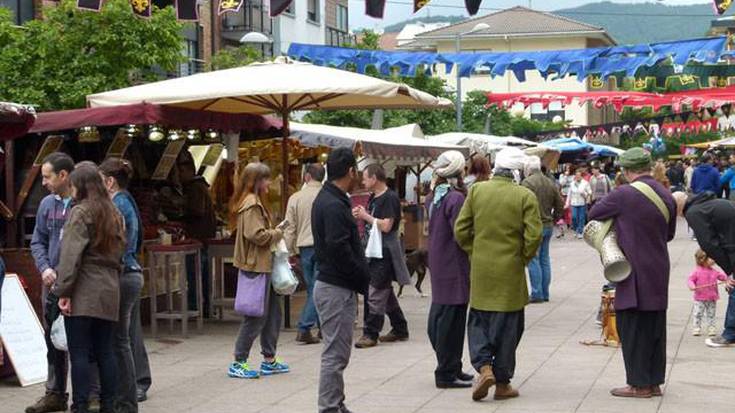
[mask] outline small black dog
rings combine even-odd
[[[428,265],[428,251],[424,249],[419,249],[411,252],[406,255],[406,262],[409,274],[412,277],[415,272],[417,275],[417,279],[415,287],[421,296],[424,296],[421,286],[425,278]],[[399,298],[402,294],[403,290],[403,286],[400,286],[398,294]]]

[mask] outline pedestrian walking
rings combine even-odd
[[[437,359],[437,366],[434,373],[436,388],[471,388],[473,376],[462,372],[462,359],[469,298],[469,261],[467,255],[456,242],[453,229],[455,222],[464,203],[466,195],[462,177],[465,163],[464,155],[457,151],[447,151],[440,155],[434,165],[436,180],[432,194],[426,199],[426,205],[429,212],[429,269],[431,273],[432,301],[429,313],[427,332]]]
[[[353,208],[353,216],[357,219],[364,221],[366,226],[365,235],[369,234],[373,226],[377,226],[382,236],[382,258],[369,258],[370,285],[364,320],[363,335],[354,346],[358,348],[368,348],[376,346],[379,341],[385,343],[407,341],[409,337],[408,325],[392,286],[393,280],[402,286],[410,284],[410,276],[406,265],[404,249],[398,233],[402,216],[400,200],[397,194],[387,186],[385,169],[379,164],[368,165],[363,172],[363,184],[371,194],[367,209],[361,206]],[[386,314],[391,322],[391,331],[385,335],[379,336],[384,324]]]
[[[119,317],[115,332],[115,352],[119,375],[118,394],[116,406],[119,413],[138,412],[138,396],[136,368],[132,347],[132,338],[131,333],[133,324],[141,320],[133,320],[135,306],[139,306],[141,291],[143,287],[143,279],[142,268],[136,259],[142,248],[142,223],[136,202],[127,189],[133,173],[132,165],[127,161],[119,158],[111,157],[102,162],[99,168],[105,186],[111,199],[121,215],[123,219],[125,229],[126,245],[123,261],[123,271],[120,277],[120,306]]]
[[[548,302],[550,298],[549,290],[551,278],[550,244],[553,233],[554,223],[564,215],[564,203],[554,182],[544,175],[541,170],[541,162],[539,157],[531,156],[526,159],[525,172],[526,179],[521,184],[531,190],[537,198],[541,215],[541,220],[543,225],[542,242],[536,255],[529,263],[528,270],[531,287],[530,303],[537,303]]]
[[[574,179],[570,185],[566,202],[567,206],[571,207],[572,213],[572,225],[577,238],[581,239],[587,219],[587,208],[592,194],[589,183],[584,179],[581,171],[577,170],[574,176]]]
[[[472,186],[455,224],[455,236],[459,245],[469,255],[471,264],[470,307],[468,319],[468,340],[472,365],[481,374],[471,396],[476,402],[487,397],[490,388],[497,383],[494,399],[504,399],[518,397],[518,392],[509,384],[515,372],[516,350],[524,330],[524,308],[528,302],[528,291],[525,273],[525,267],[536,254],[542,238],[542,225],[537,198],[532,191],[515,183],[514,176],[523,169],[525,155],[518,148],[505,148],[497,154],[493,176],[489,182]]]
[[[633,148],[620,155],[619,161],[629,185],[623,185],[595,204],[590,213],[590,219],[603,221],[614,218],[614,226],[620,247],[631,265],[632,271],[626,279],[616,284],[616,299],[615,304],[618,333],[620,337],[627,378],[627,387],[612,389],[611,394],[618,397],[648,398],[661,395],[661,386],[665,379],[666,355],[666,313],[668,306],[668,288],[670,272],[670,264],[667,242],[674,238],[676,227],[676,208],[671,193],[651,176],[651,155],[641,148]]]
[[[273,269],[273,260],[272,249],[277,242],[283,239],[283,230],[288,224],[287,220],[273,228],[270,212],[266,201],[271,181],[270,169],[264,163],[254,162],[245,166],[236,185],[230,204],[230,225],[236,230],[234,265],[239,271],[238,283],[247,284],[242,286],[238,285],[238,291],[248,291],[249,304],[263,308],[258,313],[244,314],[235,344],[234,361],[228,368],[228,375],[234,378],[255,379],[261,376],[288,373],[291,367],[276,357],[281,320],[281,308],[280,299],[273,289],[271,283],[271,273]],[[251,369],[248,361],[253,343],[259,335],[263,359],[259,370]]]
[[[325,174],[324,167],[317,163],[307,165],[304,176],[304,184],[301,190],[292,195],[288,202],[286,214],[286,219],[289,225],[284,232],[284,236],[289,252],[293,255],[298,255],[306,286],[307,296],[299,319],[296,341],[305,344],[314,344],[319,343],[320,339],[312,334],[311,329],[319,326],[318,317],[313,300],[313,289],[316,275],[318,269],[314,255],[314,243],[311,225],[311,215],[313,203],[321,189]]]
[[[731,201],[735,201],[735,154],[730,154],[730,164],[723,174],[720,180],[721,185],[725,188],[729,188],[729,198]]]
[[[712,192],[719,195],[721,191],[720,174],[713,164],[712,155],[706,154],[700,158],[700,161],[693,173],[691,182],[692,192],[696,195],[708,191]]]
[[[706,320],[708,328],[707,335],[712,337],[717,335],[715,324],[716,310],[716,306],[719,296],[718,281],[727,281],[727,276],[723,273],[713,268],[715,263],[712,259],[707,256],[705,252],[700,249],[695,253],[696,269],[692,272],[688,278],[688,286],[690,290],[694,292],[693,329],[692,334],[699,337],[702,333],[703,320]]]
[[[735,259],[730,246],[735,244],[735,208],[731,201],[717,198],[716,194],[709,192],[704,192],[688,200],[684,208],[684,213],[687,221],[694,233],[701,249],[728,275],[726,288],[729,296],[724,328],[723,332],[718,336],[705,340],[708,346],[716,348],[735,346],[735,279],[732,274],[735,269]]]
[[[89,411],[89,395],[92,378],[90,356],[96,361],[100,380],[100,413],[114,412],[118,378],[117,364],[115,357],[115,331],[120,312],[120,270],[126,244],[123,220],[110,198],[96,167],[84,166],[75,169],[70,175],[71,189],[75,203],[64,226],[57,272],[58,278],[51,291],[59,298],[58,306],[65,318],[65,325],[70,359],[73,396],[72,413],[85,413]]]
[[[685,192],[685,172],[682,161],[679,160],[674,163],[670,164],[670,165],[666,172],[666,175],[670,183],[672,192]]]
[[[312,229],[316,259],[319,267],[314,288],[314,300],[320,321],[324,345],[321,357],[318,397],[318,413],[350,413],[345,404],[345,395],[343,373],[349,363],[353,337],[353,327],[357,310],[357,293],[367,295],[370,277],[357,225],[352,213],[349,195],[354,189],[357,178],[357,166],[354,154],[347,148],[337,148],[330,153],[327,160],[327,181],[315,200],[312,210]]]
[[[59,263],[61,234],[72,204],[71,186],[69,177],[74,168],[74,160],[65,153],[56,152],[48,155],[43,161],[41,170],[43,186],[51,193],[41,201],[36,214],[36,221],[31,243],[31,250],[35,264],[42,278],[42,303],[45,339],[47,348],[48,374],[45,389],[45,395],[32,405],[26,408],[25,413],[41,413],[63,411],[68,409],[67,379],[68,375],[68,353],[56,349],[50,339],[50,331],[53,321],[59,316],[58,297],[50,292],[58,276],[56,269]]]
[[[591,202],[592,205],[603,198],[612,191],[613,187],[609,177],[602,173],[599,165],[594,165],[592,168],[592,177],[590,178]]]

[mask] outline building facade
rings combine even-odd
[[[577,49],[611,46],[616,44],[604,29],[563,17],[522,7],[515,7],[416,35],[413,41],[399,47],[405,50],[431,50],[443,53],[457,52],[458,36],[461,52],[514,52]],[[575,75],[556,80],[546,80],[535,70],[526,71],[526,80],[520,83],[513,74],[508,72],[503,76],[491,77],[488,69],[479,69],[471,77],[462,79],[462,94],[464,98],[471,91],[478,90],[487,92],[506,93],[538,91],[559,91],[575,92],[592,90],[589,81],[579,82]],[[553,103],[546,109],[539,104],[525,109],[525,116],[541,120],[552,120],[561,118],[575,125],[595,125],[615,120],[616,113],[608,108],[596,109],[590,104],[580,106],[575,103],[565,107],[558,103]],[[449,86],[456,88],[456,70],[447,75],[442,67],[436,73],[444,78]],[[478,24],[486,24],[485,29],[474,31]]]

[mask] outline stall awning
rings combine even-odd
[[[573,103],[581,104],[592,102],[597,108],[607,105],[612,105],[617,111],[621,111],[624,107],[652,107],[655,111],[665,106],[672,106],[676,112],[681,111],[681,106],[685,105],[696,111],[702,108],[715,108],[735,102],[735,85],[722,88],[715,88],[672,92],[663,94],[643,92],[621,91],[562,92],[529,92],[507,93],[487,93],[488,105],[497,105],[511,106],[518,103],[527,106],[538,103],[546,107],[552,102],[560,102],[566,105]]]
[[[499,136],[473,133],[457,132],[451,132],[439,135],[429,136],[426,138],[431,141],[468,147],[473,152],[484,154],[488,154],[502,149],[508,146],[529,147],[534,147],[539,145],[535,142],[512,136]]]
[[[299,140],[304,146],[314,147],[323,146],[333,148],[342,147],[356,148],[359,143],[365,157],[381,160],[394,160],[399,164],[413,165],[432,161],[445,151],[450,150],[457,150],[468,156],[469,152],[468,148],[455,145],[428,141],[424,139],[420,127],[412,124],[400,127],[381,130],[376,130],[315,124],[291,123],[292,138]]]
[[[129,124],[160,124],[166,127],[181,129],[206,129],[210,128],[227,132],[234,132],[241,131],[255,133],[282,128],[282,122],[277,119],[258,115],[225,113],[187,109],[142,103],[138,104],[40,113],[34,125],[29,132],[38,133],[75,129],[86,126],[113,126]]]
[[[13,139],[18,137],[24,135],[33,124],[36,119],[36,115],[35,111],[32,107],[4,102],[0,102],[0,141],[4,140]]]

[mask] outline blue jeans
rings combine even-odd
[[[531,298],[549,301],[549,287],[551,279],[550,251],[550,243],[553,233],[553,227],[545,227],[542,234],[542,241],[536,256],[530,262],[528,266],[529,275],[531,287]]]
[[[573,227],[577,234],[582,234],[584,230],[584,227],[586,223],[586,217],[587,209],[586,204],[582,206],[572,206],[572,217]]]
[[[319,323],[318,316],[314,302],[313,296],[314,284],[318,270],[318,266],[314,259],[315,251],[313,247],[300,248],[300,262],[304,278],[306,284],[307,296],[306,301],[302,310],[298,324],[298,328],[299,332],[307,332]]]
[[[722,337],[729,341],[735,341],[735,290],[729,294],[728,306],[726,314],[725,327],[723,332]]]

